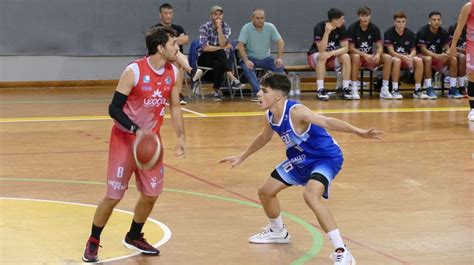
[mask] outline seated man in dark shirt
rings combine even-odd
[[[392,99],[392,96],[389,91],[389,81],[392,63],[391,56],[383,53],[383,43],[379,29],[375,24],[371,23],[371,8],[364,6],[358,9],[357,14],[359,19],[348,27],[349,44],[349,52],[351,57],[352,67],[352,99],[359,99],[360,97],[358,93],[358,79],[360,66],[372,70],[383,63],[383,80],[380,97],[384,99]],[[400,97],[395,98],[399,99]]]
[[[183,45],[189,43],[189,37],[184,30],[180,25],[172,24],[173,16],[173,8],[169,3],[164,3],[159,7],[160,17],[160,22],[154,26],[166,26],[170,27],[176,31],[177,36],[177,40],[179,47],[179,51],[176,59],[176,63],[188,73],[191,77],[193,81],[197,80],[201,77],[202,73],[202,69],[193,68],[190,66],[186,57],[183,53]],[[180,104],[184,105],[187,103],[184,98],[180,92]]]
[[[425,86],[429,95],[431,90],[434,91],[432,87],[432,69],[434,68],[437,72],[442,73],[446,70],[446,66],[449,68],[450,84],[450,89],[448,93],[448,98],[462,98],[462,96],[457,89],[457,59],[455,56],[451,57],[446,53],[449,47],[449,37],[447,31],[441,27],[441,13],[437,11],[434,11],[429,14],[429,23],[418,30],[417,35],[417,39],[419,50],[424,64]],[[437,95],[433,92],[433,97]]]
[[[467,97],[467,93],[465,85],[466,65],[466,27],[464,27],[458,42],[456,44],[456,56],[458,64],[457,67],[458,72],[457,76],[458,88],[460,93]],[[457,26],[457,22],[456,24],[450,26],[448,31],[449,39],[449,40],[451,44],[454,34],[455,30]]]
[[[317,24],[314,28],[314,41],[308,52],[308,63],[316,70],[317,86],[317,98],[321,100],[329,100],[329,96],[324,88],[324,79],[326,71],[326,66],[332,70],[340,71],[342,65],[343,89],[343,97],[346,99],[352,99],[352,94],[349,88],[350,76],[350,56],[347,54],[348,50],[348,41],[347,32],[344,23],[344,14],[340,9],[333,8],[328,11],[328,21],[323,21]]]
[[[406,69],[415,74],[415,89],[413,95],[414,98],[423,99],[427,99],[431,97],[426,94],[421,92],[421,82],[423,75],[423,62],[421,58],[416,55],[416,38],[414,33],[410,29],[406,28],[407,19],[405,13],[400,10],[393,15],[394,22],[394,26],[388,29],[384,34],[384,38],[385,52],[392,56],[392,96],[400,97],[399,86],[400,69]],[[435,92],[430,92],[430,95]]]

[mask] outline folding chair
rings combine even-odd
[[[244,74],[243,70],[239,63],[240,59],[239,53],[237,47],[238,41],[234,40],[231,42],[234,52],[230,55],[234,57],[233,58],[234,69],[236,77],[240,80],[241,78]],[[264,74],[268,72],[266,69],[262,68],[254,68],[255,71],[258,79],[260,79]],[[241,98],[243,98],[243,93],[241,88],[240,90]]]
[[[202,70],[203,72],[201,76],[197,81],[193,82],[192,81],[191,89],[192,95],[202,94],[201,95],[202,99],[204,99],[204,95],[202,91],[202,88],[201,77],[205,75],[208,71],[213,70],[212,68],[208,67],[198,66],[197,62],[198,60],[198,50],[200,46],[199,43],[199,39],[194,39],[191,43],[188,56],[188,61],[190,66],[193,67],[197,67],[197,68]]]

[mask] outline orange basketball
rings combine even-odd
[[[148,169],[153,167],[159,159],[161,151],[161,144],[159,139],[156,134],[146,134],[141,137],[137,137],[134,142],[133,151],[135,161],[138,168],[143,169]]]

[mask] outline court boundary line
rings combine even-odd
[[[469,107],[438,107],[434,108],[406,108],[376,109],[337,109],[313,110],[313,112],[323,114],[350,114],[383,113],[398,113],[421,112],[447,112],[468,111]],[[58,122],[81,121],[95,121],[112,120],[111,116],[99,115],[90,115],[88,116],[68,116],[46,117],[29,117],[7,118],[0,118],[0,123],[9,123],[32,122]],[[185,111],[190,112],[190,114],[183,114],[183,118],[216,118],[239,117],[248,117],[264,115],[265,111],[251,112],[220,112],[202,113],[184,108],[181,108]],[[163,117],[166,118],[170,118],[169,113]]]

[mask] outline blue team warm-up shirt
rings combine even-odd
[[[293,128],[290,113],[292,108],[300,103],[296,101],[286,100],[285,105],[284,113],[278,123],[272,123],[273,113],[267,111],[266,115],[271,128],[278,134],[286,146],[286,155],[288,159],[280,164],[276,169],[282,178],[288,183],[294,185],[305,185],[313,173],[319,173],[326,177],[330,183],[342,167],[343,159],[342,151],[338,145],[325,129],[314,124],[310,124],[305,132],[300,135],[296,133]],[[325,192],[326,198],[328,191]]]

